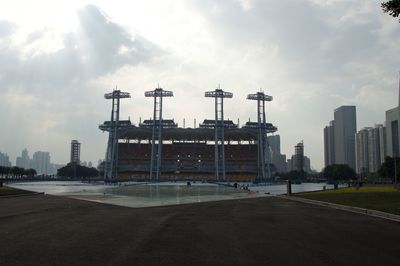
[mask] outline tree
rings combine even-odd
[[[356,178],[356,174],[354,170],[346,164],[334,164],[328,166],[323,169],[323,176],[329,180],[331,181],[344,180],[354,179]]]
[[[24,171],[24,175],[31,177],[34,177],[37,173],[35,169],[29,168],[31,169],[27,169]]]
[[[388,13],[392,16],[394,17],[398,17],[400,13],[400,0],[391,0],[383,3],[381,3],[381,6],[383,10],[383,12]],[[399,21],[400,23],[400,20]]]
[[[96,177],[100,174],[99,173],[97,169],[92,167],[87,167],[79,165],[75,165],[72,163],[68,163],[67,165],[57,170],[57,175],[61,177],[73,177],[75,174],[75,170],[76,172],[76,176],[85,178],[86,177]]]
[[[395,176],[394,165],[394,160],[393,158],[388,156],[387,158],[386,156],[384,163],[383,163],[378,171],[379,176],[381,177],[388,178],[392,178]],[[396,158],[396,170],[398,176],[400,173],[400,162],[399,158]]]

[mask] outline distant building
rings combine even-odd
[[[387,151],[387,139],[386,130],[386,126],[380,125],[378,125],[379,134],[379,138],[380,156],[380,161],[382,165],[385,160],[386,156],[388,156]]]
[[[310,158],[306,156],[304,156],[304,166],[303,168],[306,173],[312,173],[311,166]]]
[[[399,81],[399,95],[398,106],[389,110],[386,111],[386,146],[386,152],[388,156],[393,157],[399,157],[400,155],[400,145],[399,147],[400,139],[400,134],[399,136],[400,128],[400,79]]]
[[[334,121],[332,120],[329,124],[329,125],[324,128],[324,153],[325,167],[331,165],[335,164],[335,154],[334,135]]]
[[[71,163],[80,164],[80,149],[81,145],[77,140],[73,140],[72,139],[71,144],[70,161]]]
[[[269,146],[273,152],[281,153],[280,142],[280,135],[270,135],[272,136],[268,136],[267,139]]]
[[[304,171],[304,145],[302,141],[295,146],[294,164],[295,170],[300,171]]]
[[[7,154],[0,152],[0,166],[11,167],[11,163],[9,159],[9,156]]]
[[[26,148],[21,152],[21,156],[16,158],[16,166],[19,167],[26,169],[32,168],[31,167],[31,160],[28,154],[28,150]]]
[[[342,106],[334,110],[334,151],[335,157],[334,164],[348,164],[351,168],[356,169],[355,146],[355,135],[357,131],[356,120],[356,106]]]
[[[370,127],[366,127],[361,130],[357,133],[356,134],[356,172],[361,174],[370,172],[369,167],[369,147],[368,142],[369,138],[368,135],[372,128]]]
[[[286,160],[286,155],[282,154],[281,155],[280,139],[280,135],[273,135],[267,137],[267,140],[269,147],[271,159],[271,163],[276,167],[276,171],[281,173],[287,171]]]
[[[38,151],[34,153],[32,159],[32,168],[36,170],[37,174],[43,174],[48,175],[46,174],[51,174],[50,163],[50,156],[49,152]]]

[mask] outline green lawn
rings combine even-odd
[[[17,195],[26,194],[34,193],[34,192],[23,190],[13,188],[5,186],[1,187],[0,188],[0,197],[3,196]]]
[[[364,208],[376,210],[400,215],[400,192],[393,188],[393,186],[383,185],[370,185],[361,187],[358,191],[355,187],[343,188],[336,190],[330,190],[314,192],[301,193],[295,194],[295,196],[309,199],[333,203]]]

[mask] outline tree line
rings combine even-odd
[[[96,168],[90,167],[80,166],[82,165],[72,163],[68,163],[67,165],[57,170],[57,174],[59,177],[63,177],[76,178],[76,177],[81,178],[93,177],[97,177],[99,176],[99,172]]]
[[[3,179],[5,177],[20,178],[24,176],[32,177],[36,175],[37,174],[36,170],[31,168],[27,169],[15,166],[10,167],[4,166],[0,166],[0,174]]]

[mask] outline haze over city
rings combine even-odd
[[[174,119],[181,126],[185,117],[187,127],[193,127],[193,120],[201,121],[214,116],[213,101],[204,97],[204,91],[213,90],[220,84],[222,89],[233,92],[234,97],[225,101],[225,117],[243,124],[250,118],[254,121],[257,115],[254,101],[246,101],[246,95],[261,90],[275,98],[267,106],[267,120],[277,126],[281,138],[282,152],[290,156],[299,141],[304,140],[305,154],[311,158],[312,167],[319,170],[323,167],[323,128],[333,117],[333,109],[342,105],[357,105],[357,128],[385,122],[385,111],[397,105],[398,95],[400,35],[398,21],[383,13],[377,1],[334,0],[330,1],[312,0],[259,1],[244,0],[240,1],[114,1],[16,1],[0,3],[0,86],[2,131],[0,141],[0,151],[8,153],[14,163],[22,149],[50,151],[54,163],[66,163],[69,159],[69,147],[71,139],[77,139],[82,143],[81,158],[95,163],[105,155],[107,134],[100,131],[97,126],[110,117],[110,101],[104,100],[103,95],[116,87],[131,93],[132,99],[122,101],[121,119],[130,118],[133,124],[152,116],[152,100],[144,98],[144,92],[158,87],[174,91],[174,97],[164,101],[164,117]]]

